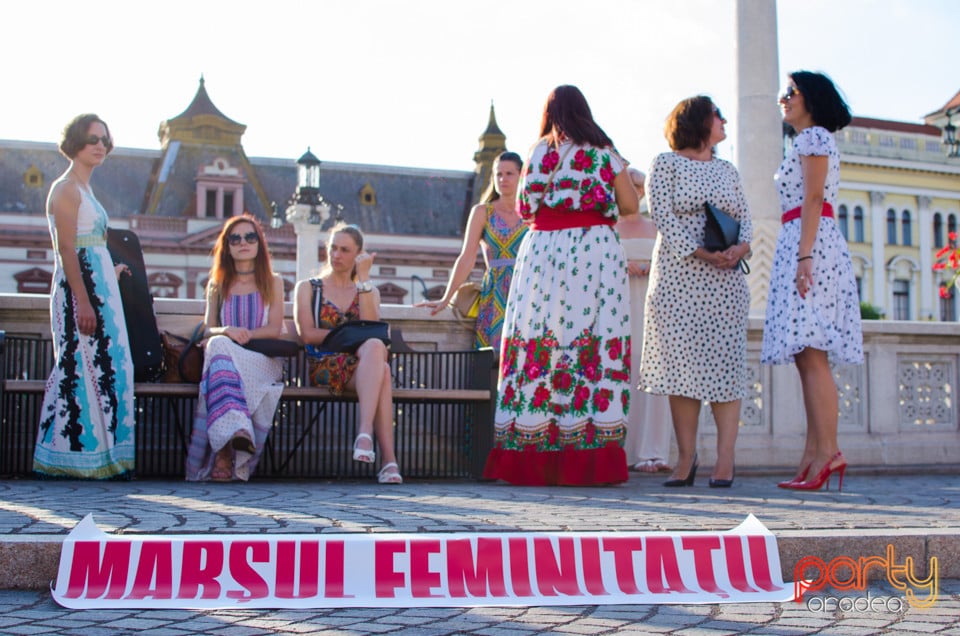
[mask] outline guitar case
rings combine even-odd
[[[107,246],[115,264],[125,264],[129,270],[129,274],[122,274],[118,281],[125,317],[134,368],[134,380],[140,382],[159,380],[164,372],[164,359],[162,341],[158,328],[151,294],[149,288],[141,245],[134,231],[108,228],[107,237]]]

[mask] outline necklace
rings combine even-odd
[[[255,272],[255,270],[252,270],[243,272],[237,270],[236,274],[239,276],[253,275]]]

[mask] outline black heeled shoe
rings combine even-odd
[[[698,459],[696,453],[693,459],[693,463],[687,477],[683,479],[673,479],[665,481],[662,485],[665,487],[689,487],[693,486],[698,466]]]
[[[734,481],[735,474],[729,479],[715,479],[711,478],[708,484],[710,488],[730,488]]]

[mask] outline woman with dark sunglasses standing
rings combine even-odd
[[[778,485],[786,489],[816,490],[829,483],[831,474],[837,471],[841,488],[847,462],[838,448],[838,395],[831,364],[860,364],[864,362],[859,300],[851,259],[844,239],[834,219],[833,208],[837,202],[840,179],[840,157],[833,133],[851,122],[849,108],[829,78],[819,73],[800,71],[789,74],[789,84],[779,99],[784,121],[795,130],[792,152],[785,158],[775,178],[783,213],[781,230],[776,245],[765,319],[761,361],[766,364],[795,364],[800,376],[807,422],[806,445],[795,477]]]
[[[187,480],[195,481],[211,479],[215,481],[248,480],[257,465],[283,389],[281,361],[243,347],[252,339],[275,338],[281,335],[283,319],[283,285],[281,277],[272,271],[270,256],[261,227],[255,218],[245,214],[226,221],[213,250],[213,261],[208,282],[205,318],[207,340],[205,348],[204,364],[187,461]]]
[[[51,326],[55,364],[46,385],[34,458],[34,471],[40,476],[98,479],[131,476],[134,468],[133,366],[117,278],[125,266],[115,267],[106,245],[107,214],[89,186],[92,174],[114,147],[108,127],[96,114],[84,114],[73,119],[64,130],[59,151],[71,160],[68,169],[53,183],[47,201],[47,215],[54,251],[54,269],[50,299]]]

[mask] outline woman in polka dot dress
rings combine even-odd
[[[863,357],[859,299],[847,245],[833,217],[840,181],[839,153],[832,133],[851,122],[850,110],[830,80],[822,74],[802,71],[790,74],[790,80],[779,100],[785,122],[796,131],[792,152],[783,162],[776,176],[782,211],[782,227],[775,250],[764,330],[761,361],[766,364],[796,364],[801,378],[807,422],[806,446],[795,478],[778,484],[783,488],[809,490],[820,489],[834,471],[839,473],[839,488],[847,464],[837,445],[838,395],[830,364],[863,364]]]
[[[746,347],[750,292],[738,262],[749,255],[752,225],[739,174],[731,163],[714,157],[714,146],[725,138],[724,119],[709,97],[697,96],[681,101],[667,118],[666,137],[674,152],[660,154],[654,161],[648,178],[647,191],[650,211],[659,233],[654,249],[645,312],[640,381],[645,391],[668,396],[679,453],[671,479],[663,484],[668,487],[693,486],[698,463],[696,452],[698,421],[702,401],[709,401],[717,427],[717,458],[709,485],[713,487],[731,487],[734,475],[734,450],[739,425],[741,400],[746,392]],[[740,222],[739,242],[724,251],[710,252],[703,248],[706,202],[710,202]]]

